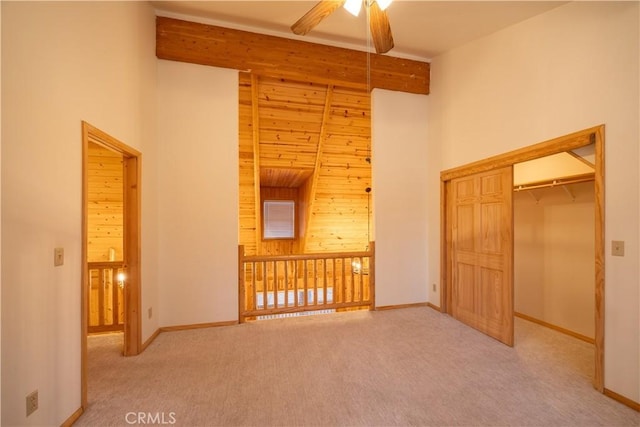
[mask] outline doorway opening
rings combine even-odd
[[[594,176],[595,146],[591,145],[583,148],[536,159],[514,165],[514,312],[515,316],[569,335],[593,345],[595,324],[594,229],[595,193]]]
[[[511,169],[514,164],[573,150],[594,144],[594,207],[595,229],[594,278],[595,284],[594,301],[595,323],[594,337],[595,345],[595,362],[593,384],[598,391],[604,392],[604,217],[604,124],[537,144],[446,171],[441,172],[441,265],[442,279],[441,308],[443,312],[454,315],[456,300],[464,301],[466,297],[460,298],[459,292],[469,287],[458,287],[455,273],[454,250],[458,244],[455,240],[454,228],[458,226],[453,219],[454,203],[454,187],[452,183],[461,178],[478,176],[481,181],[483,174],[505,168]],[[513,268],[504,277],[505,288],[508,294],[507,307],[502,304],[497,304],[503,325],[510,328],[509,334],[513,337]],[[510,234],[513,224],[513,207],[504,211],[504,221]],[[513,233],[506,240],[508,248],[506,260],[513,267]],[[497,229],[502,233],[504,227]]]
[[[89,333],[123,331],[123,356],[131,356],[139,354],[141,348],[140,283],[141,238],[140,229],[140,206],[141,196],[140,181],[141,153],[86,122],[82,121],[82,183],[83,191],[81,306],[81,401],[83,409],[87,404],[87,350]]]

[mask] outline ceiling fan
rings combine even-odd
[[[386,53],[394,47],[394,43],[387,14],[385,10],[393,0],[321,0],[295,23],[291,27],[294,34],[301,35],[305,35],[317,25],[323,19],[342,6],[353,15],[357,16],[363,4],[369,10],[370,31],[377,54],[381,54]]]

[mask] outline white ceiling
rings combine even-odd
[[[451,1],[395,0],[387,10],[396,46],[387,54],[394,56],[422,59],[429,59],[456,47],[542,13],[568,2],[564,1]],[[226,27],[364,50],[368,48],[369,41],[366,14],[362,12],[357,19],[341,8],[326,18],[306,36],[302,37],[292,34],[289,27],[318,1],[296,0],[285,1],[261,0],[255,1],[235,0],[231,1],[151,1],[159,15],[179,17]]]

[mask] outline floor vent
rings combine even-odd
[[[289,313],[275,314],[269,315],[257,316],[255,320],[265,320],[285,318],[294,317],[308,316],[313,315],[326,314],[335,313],[335,309],[328,309],[324,310],[320,310],[299,312]]]

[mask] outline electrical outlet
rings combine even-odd
[[[612,247],[611,252],[613,256],[619,256],[623,257],[624,255],[624,241],[612,241]]]
[[[149,307],[148,310],[148,318],[151,319],[152,317],[152,307]]]
[[[436,292],[437,290],[435,282],[433,285],[432,283],[432,288],[433,292]]]
[[[38,390],[36,390],[26,396],[26,414],[27,418],[30,415],[38,409]]]

